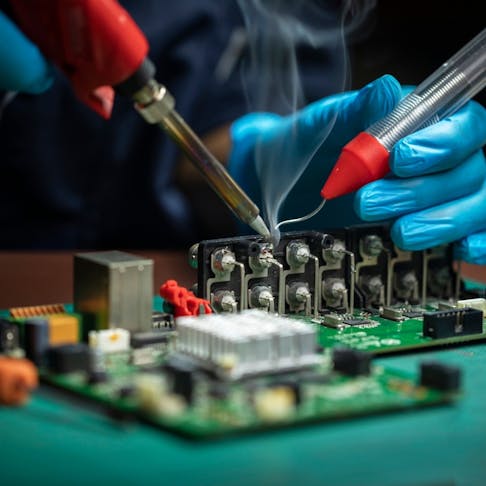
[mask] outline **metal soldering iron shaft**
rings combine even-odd
[[[152,80],[146,87],[141,90],[134,96],[137,111],[150,123],[158,123],[194,164],[206,179],[209,184],[238,218],[247,224],[264,237],[269,237],[270,233],[259,213],[259,209],[256,205],[230,176],[224,167],[211,153],[178,113],[174,109],[175,103],[173,98],[168,92],[165,87]]]
[[[211,186],[238,218],[249,225],[263,236],[269,236],[270,234],[259,214],[259,209],[256,205],[230,176],[224,167],[211,153],[176,111],[172,110],[160,123],[163,128],[177,144],[200,171]]]

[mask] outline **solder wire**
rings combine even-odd
[[[486,86],[485,68],[486,64],[486,29],[483,29],[480,33],[417,87],[414,91],[404,98],[400,102],[389,114],[369,127],[366,131],[378,140],[390,152],[394,145],[405,136],[419,129],[436,122],[455,112],[465,103]]]
[[[275,227],[275,229],[279,229],[281,226],[293,223],[297,223],[305,221],[310,219],[319,213],[324,206],[326,202],[326,199],[322,199],[321,203],[318,206],[318,207],[311,212],[304,216],[297,218],[285,220],[281,222],[278,223]]]

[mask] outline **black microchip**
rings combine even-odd
[[[342,323],[350,326],[354,326],[370,324],[372,322],[368,319],[364,319],[351,318],[347,319],[343,319]]]
[[[353,349],[343,348],[335,348],[333,351],[333,366],[334,370],[340,373],[351,376],[364,375],[369,375],[371,370],[371,354]]]
[[[483,332],[483,314],[480,310],[468,308],[456,309],[446,311],[430,312],[423,313],[423,335],[429,337],[436,339],[475,334],[479,334]]]
[[[461,371],[458,367],[447,365],[435,361],[431,362],[425,362],[420,364],[420,384],[435,389],[448,392],[454,392],[460,390],[461,380]]]
[[[402,314],[405,317],[409,318],[413,318],[422,317],[424,313],[421,311],[403,311]]]
[[[145,346],[149,346],[159,344],[168,343],[169,337],[166,333],[161,330],[157,330],[155,331],[139,332],[131,334],[130,343],[132,348],[140,348]]]
[[[0,319],[0,352],[6,352],[11,351],[19,347],[19,333],[17,325],[16,325],[5,319]]]
[[[87,370],[88,366],[88,358],[89,348],[87,344],[83,343],[79,343],[75,344],[67,344],[49,348],[48,353],[48,366],[51,371],[58,373],[67,373]]]

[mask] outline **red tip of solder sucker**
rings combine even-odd
[[[336,164],[321,191],[321,196],[327,200],[335,198],[355,191],[367,184],[383,177],[389,172],[389,153],[385,147],[374,137],[366,132],[362,132],[344,146]]]

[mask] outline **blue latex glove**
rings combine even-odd
[[[50,66],[44,58],[37,47],[19,31],[15,25],[0,11],[0,90],[25,92],[35,94],[39,93],[47,89],[52,84],[52,71]]]
[[[456,257],[461,260],[482,265],[486,265],[486,232],[473,234],[461,240],[456,246]]]
[[[466,238],[460,245],[460,258],[473,263],[486,263],[486,235],[473,235],[486,229],[486,163],[482,148],[486,142],[486,110],[478,103],[470,102],[453,115],[402,139],[392,150],[390,161],[392,176],[369,184],[358,191],[355,201],[355,208],[359,216],[366,221],[396,219],[392,227],[392,238],[398,246],[406,250],[418,250]]]
[[[267,222],[273,227],[277,221],[277,213],[272,214],[271,205],[280,199],[285,204],[278,217],[278,221],[302,216],[316,208],[321,200],[320,191],[338,157],[343,146],[356,135],[375,121],[384,116],[394,107],[401,97],[401,86],[392,76],[383,76],[359,91],[348,92],[328,97],[309,105],[294,115],[283,117],[269,113],[253,113],[245,116],[233,123],[231,131],[233,147],[229,162],[229,172],[254,201],[265,209]],[[305,229],[320,229],[343,226],[359,222],[353,212],[351,198],[345,197],[327,202],[323,211],[306,223],[284,227],[284,230]],[[295,183],[299,179],[287,198],[286,189],[289,182]],[[303,174],[299,167],[311,160]]]

